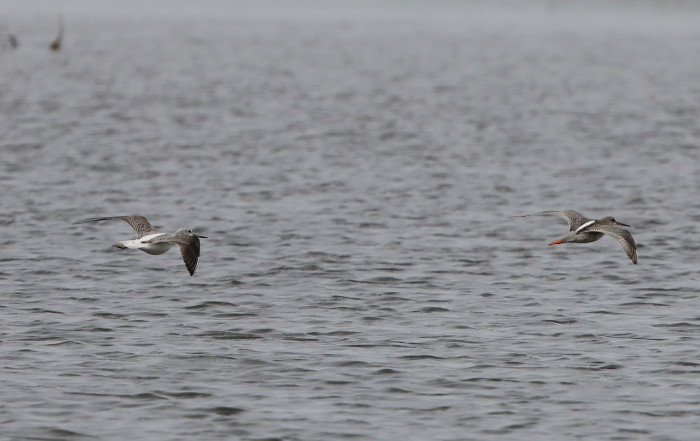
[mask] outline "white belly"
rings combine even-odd
[[[149,254],[156,255],[162,254],[166,252],[175,245],[170,242],[162,242],[149,244],[144,242],[161,235],[162,233],[154,234],[145,236],[139,239],[121,241],[118,245],[114,245],[120,248],[124,248],[139,249]]]
[[[162,254],[166,252],[175,245],[169,242],[159,242],[161,243],[149,244],[142,244],[139,248],[140,250],[145,252],[149,254],[156,255]]]

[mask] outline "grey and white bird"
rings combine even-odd
[[[179,246],[183,260],[191,276],[194,275],[200,254],[200,243],[199,238],[207,238],[206,236],[198,235],[185,228],[180,228],[174,233],[166,233],[156,230],[144,216],[115,216],[111,217],[101,217],[84,219],[74,222],[73,224],[111,220],[121,220],[126,222],[134,229],[137,234],[137,238],[130,240],[123,240],[112,246],[123,249],[138,249],[152,255],[159,255],[164,253],[174,246]]]
[[[635,241],[628,230],[616,227],[615,225],[630,227],[629,225],[616,221],[614,217],[609,216],[596,220],[588,218],[573,210],[564,210],[560,211],[549,211],[513,217],[546,216],[558,216],[568,221],[570,233],[560,239],[552,241],[549,245],[569,243],[588,243],[596,241],[605,235],[608,235],[616,240],[635,265],[638,261]]]

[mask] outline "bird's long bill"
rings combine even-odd
[[[615,221],[614,223],[617,225],[628,227],[632,227],[631,226],[620,222]]]
[[[198,238],[209,238],[207,236],[197,235]]]

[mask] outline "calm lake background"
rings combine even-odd
[[[480,2],[476,1],[118,1],[28,2],[0,1],[0,32],[16,34],[20,48],[0,48],[0,397],[0,439],[15,440],[454,440],[690,440],[700,432],[700,301],[697,278],[700,253],[700,5],[677,1]],[[109,246],[134,234],[124,222],[70,225],[83,217],[141,214],[168,232],[184,225],[205,236],[197,274],[190,278],[176,249],[159,257]],[[592,244],[546,246],[566,233],[566,223],[556,218],[509,219],[510,215],[571,208],[595,218],[611,215],[630,225],[638,244],[639,264],[635,266],[609,237]],[[52,54],[47,47],[56,34],[58,12],[65,17],[64,50]]]

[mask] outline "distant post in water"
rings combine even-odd
[[[58,19],[58,33],[56,39],[50,43],[49,48],[52,51],[60,51],[64,34],[64,25],[63,16],[59,14]]]

